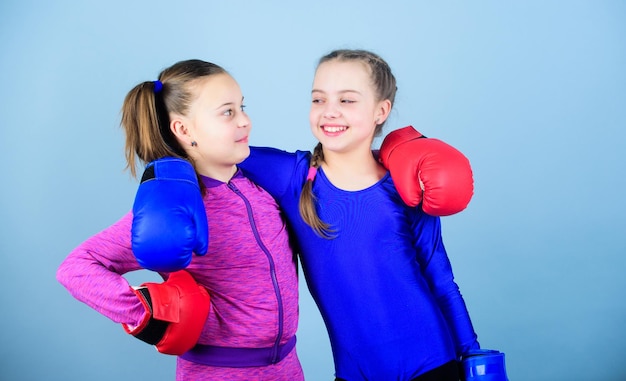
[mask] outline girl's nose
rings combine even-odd
[[[325,105],[325,107],[323,111],[323,116],[330,119],[338,117],[340,113],[339,109],[336,104],[330,102]]]
[[[250,123],[250,119],[247,114],[241,113],[238,122],[238,126],[242,128],[246,127],[250,127],[251,121]]]

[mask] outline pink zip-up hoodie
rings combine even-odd
[[[272,348],[286,343],[295,337],[298,318],[298,281],[295,257],[289,244],[287,228],[276,203],[270,195],[238,172],[228,183],[202,177],[206,190],[203,198],[209,225],[209,250],[205,256],[194,256],[187,270],[199,283],[207,288],[211,297],[211,310],[198,343],[204,345],[234,348]],[[71,252],[58,269],[57,278],[75,298],[85,303],[115,322],[136,325],[142,320],[145,310],[122,274],[141,269],[131,251],[131,234],[132,212],[129,212],[113,225],[88,239]],[[211,380],[215,379],[292,381],[304,379],[295,348],[283,360],[275,364],[257,367],[229,367],[204,365],[178,358],[176,380]]]

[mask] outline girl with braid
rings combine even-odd
[[[310,113],[310,128],[319,142],[312,153],[301,151],[290,153],[268,148],[252,148],[251,156],[240,165],[246,175],[269,192],[278,201],[296,235],[301,262],[308,287],[319,308],[329,333],[337,380],[417,380],[459,381],[458,361],[463,355],[480,348],[466,306],[455,281],[442,239],[440,219],[425,213],[422,207],[409,207],[403,200],[393,182],[408,181],[391,175],[372,152],[372,140],[379,134],[393,106],[396,90],[395,79],[386,61],[371,52],[356,50],[337,50],[321,58],[314,77]],[[386,160],[387,150],[384,144],[380,154]],[[403,166],[411,161],[405,156]]]

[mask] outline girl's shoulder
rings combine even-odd
[[[251,147],[250,152],[250,156],[238,166],[249,179],[266,190],[274,197],[278,199],[282,197],[286,194],[293,194],[292,190],[301,188],[306,179],[311,155],[309,151],[299,151],[291,152],[269,147]]]
[[[250,147],[250,156],[239,165],[245,172],[254,171],[256,172],[264,170],[269,171],[274,171],[277,169],[284,174],[286,169],[300,167],[304,166],[308,167],[311,157],[311,152],[307,151],[300,151],[290,152],[276,148],[268,147]]]

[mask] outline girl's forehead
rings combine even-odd
[[[240,89],[239,85],[235,79],[230,75],[226,73],[219,73],[200,79],[198,90],[204,92],[218,92],[216,93],[231,91]]]
[[[220,73],[203,78],[197,81],[191,90],[194,98],[194,103],[201,104],[206,107],[215,108],[225,104],[237,103],[241,103],[243,95],[239,86],[233,77],[225,73]]]
[[[330,89],[363,91],[371,88],[371,77],[369,69],[364,63],[357,61],[343,61],[333,60],[320,64],[315,74],[313,87],[313,91]]]
[[[369,67],[363,62],[356,60],[339,60],[335,59],[335,60],[326,61],[318,66],[317,73],[321,72],[336,71],[340,72],[347,71],[352,72],[365,73],[369,75]]]
[[[215,87],[238,87],[238,84],[232,76],[227,73],[219,73],[195,79],[189,83],[195,91],[203,91],[208,88]]]

